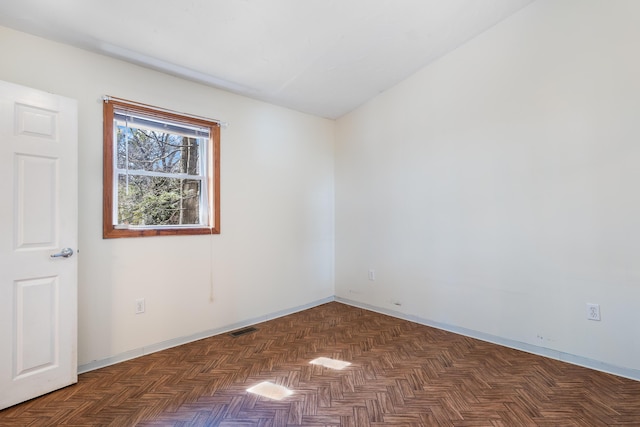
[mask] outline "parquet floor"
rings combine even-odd
[[[447,426],[600,426],[623,425],[640,426],[640,383],[521,352],[334,302],[258,325],[258,331],[236,338],[220,335],[80,375],[78,384],[0,412],[0,426],[93,426]],[[294,394],[277,402],[245,391],[261,381],[270,381],[292,389]],[[321,356],[348,361],[353,365],[339,371],[309,364],[310,360]]]

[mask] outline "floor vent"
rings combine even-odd
[[[253,327],[247,327],[245,328],[239,329],[231,332],[228,334],[232,336],[233,337],[237,337],[246,334],[256,331],[257,331],[257,328]]]

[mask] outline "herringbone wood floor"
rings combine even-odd
[[[146,426],[468,426],[583,426],[640,425],[640,383],[506,348],[338,303],[330,303],[312,309],[260,324],[257,332],[235,338],[225,335],[205,339],[81,375],[78,384],[0,412],[0,425],[41,426],[63,425]],[[272,401],[246,392],[246,388],[263,381],[271,381],[290,388],[295,394],[280,401]],[[320,355],[354,363],[345,370],[337,371],[308,363]]]

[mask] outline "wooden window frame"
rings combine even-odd
[[[103,110],[103,238],[107,239],[114,238],[160,236],[220,234],[220,126],[218,122],[212,121],[129,101],[110,98],[105,98]],[[162,120],[171,121],[208,128],[210,135],[207,152],[207,171],[206,176],[208,196],[208,226],[160,226],[156,228],[152,226],[123,228],[116,227],[113,216],[114,190],[113,186],[114,140],[114,109],[127,111],[141,114]]]

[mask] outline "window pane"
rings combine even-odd
[[[200,205],[201,181],[197,180],[127,175],[120,174],[118,178],[118,224],[126,224],[132,226],[172,225],[191,224],[203,224],[200,220]]]
[[[206,143],[206,139],[182,136],[176,134],[147,129],[121,125],[117,123],[117,165],[119,169],[140,170],[171,173],[182,173],[192,175],[200,175],[200,145]]]

